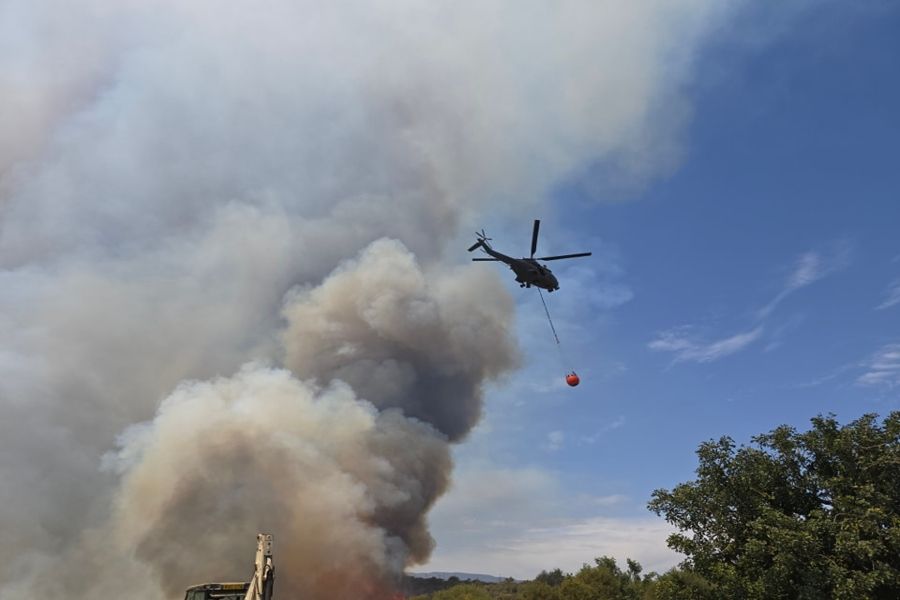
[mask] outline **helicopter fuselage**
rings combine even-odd
[[[514,258],[494,250],[486,242],[481,244],[483,251],[499,261],[506,263],[516,276],[516,281],[523,287],[538,287],[551,292],[559,289],[558,280],[549,268],[540,264],[537,260],[529,258]]]

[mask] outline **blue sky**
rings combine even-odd
[[[558,354],[537,295],[509,287],[518,298],[518,321],[525,357],[524,369],[490,390],[485,421],[457,451],[457,485],[431,514],[438,549],[426,569],[486,571],[526,578],[542,567],[573,568],[601,553],[632,556],[651,568],[664,569],[679,560],[663,546],[668,527],[644,508],[652,490],[691,479],[696,462],[693,450],[705,439],[728,435],[740,442],[783,423],[804,429],[813,415],[834,412],[843,423],[870,411],[882,414],[900,408],[900,109],[900,10],[886,3],[869,3],[863,9],[833,4],[803,12],[777,32],[767,31],[767,20],[748,15],[705,47],[686,93],[694,113],[683,136],[683,159],[670,175],[638,188],[603,195],[592,182],[603,174],[583,172],[555,188],[552,213],[543,215],[542,245],[548,252],[594,250],[594,258],[553,265],[563,288],[549,299],[564,350]],[[515,253],[526,249],[530,232],[524,220],[494,236],[497,248]],[[584,379],[580,388],[566,389],[562,378],[571,365]]]

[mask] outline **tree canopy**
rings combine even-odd
[[[833,416],[812,418],[812,429],[801,433],[785,425],[753,438],[753,445],[737,447],[730,437],[704,443],[698,450],[697,479],[668,490],[655,490],[648,507],[682,530],[668,538],[669,546],[687,556],[684,567],[708,580],[724,597],[754,599],[893,599],[900,598],[900,412],[893,412],[880,423],[876,415],[866,415],[842,428]]]

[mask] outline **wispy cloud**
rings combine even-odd
[[[604,435],[609,432],[624,426],[626,422],[626,419],[624,415],[620,415],[615,419],[602,427],[593,434],[585,436],[582,436],[581,441],[586,444],[594,444]]]
[[[825,374],[820,376],[788,386],[790,389],[798,389],[811,388],[819,386],[836,379],[846,372],[856,370],[859,366],[858,361],[844,364]]]
[[[886,298],[882,303],[875,307],[878,310],[886,309],[894,306],[900,304],[900,277],[890,284],[886,292]]]
[[[771,352],[781,347],[788,333],[797,328],[806,320],[805,314],[799,313],[794,315],[776,327],[770,329],[767,338],[768,340],[763,352]]]
[[[806,252],[797,258],[780,292],[757,313],[759,319],[764,319],[770,315],[781,302],[796,291],[808,286],[835,271],[845,267],[849,264],[850,256],[850,247],[848,243],[842,242],[835,245],[833,250],[828,254],[811,251]]]
[[[545,441],[542,447],[545,450],[551,452],[556,452],[562,447],[565,441],[565,433],[559,430],[555,430],[548,433]]]
[[[900,386],[900,343],[892,343],[884,346],[877,351],[863,365],[866,371],[856,379],[858,384],[868,386],[879,386],[891,388]]]
[[[760,338],[763,332],[763,326],[758,326],[751,330],[713,341],[702,340],[693,335],[689,326],[684,326],[659,333],[657,338],[651,341],[648,346],[651,350],[669,352],[673,353],[675,362],[682,362],[689,361],[701,363],[706,363],[715,361],[742,350]]]
[[[799,256],[790,267],[780,291],[764,306],[755,312],[755,317],[751,322],[755,327],[718,340],[695,334],[693,326],[689,325],[674,328],[658,333],[656,338],[648,343],[648,348],[655,351],[668,352],[674,354],[674,362],[686,362],[709,363],[744,350],[762,337],[767,319],[787,297],[834,272],[847,266],[850,262],[851,246],[846,240],[833,243],[830,250],[824,252],[808,251]],[[770,327],[769,342],[763,351],[772,351],[782,344],[785,332],[794,327],[801,321],[803,317],[794,317],[785,324],[774,329]]]

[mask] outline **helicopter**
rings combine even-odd
[[[592,252],[587,252],[563,255],[539,257],[535,257],[540,226],[540,220],[535,219],[533,229],[530,257],[517,259],[496,251],[487,243],[492,239],[485,236],[484,230],[476,232],[477,242],[468,248],[469,253],[480,248],[492,258],[473,258],[472,261],[497,261],[506,263],[515,274],[520,287],[527,288],[534,286],[552,292],[559,289],[558,281],[549,268],[537,262],[590,256]]]

